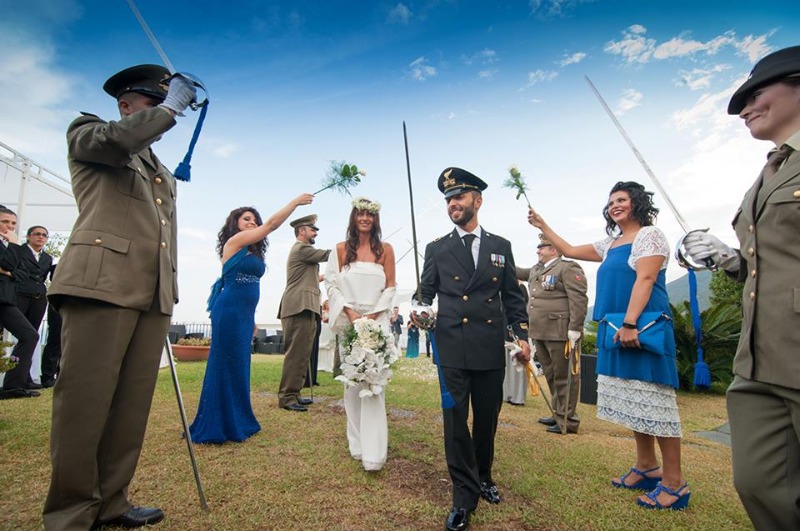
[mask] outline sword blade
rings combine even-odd
[[[680,213],[668,194],[637,148],[636,147],[623,127],[588,76],[584,76],[589,86],[618,130],[621,134],[648,175],[662,196],[684,232],[687,233],[691,230],[687,222]]]
[[[173,65],[162,48],[135,4],[134,0],[127,0],[127,2],[156,51],[171,74],[175,74],[177,72]]]

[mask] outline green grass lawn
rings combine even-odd
[[[276,397],[283,356],[253,356],[252,375],[252,403],[263,430],[244,443],[195,446],[210,511],[200,509],[168,367],[161,370],[141,459],[129,493],[136,504],[160,506],[167,514],[157,530],[304,530],[441,529],[451,505],[451,489],[443,452],[441,415],[435,370],[426,357],[400,360],[386,395],[389,420],[389,458],[383,472],[367,473],[348,455],[341,385],[328,373],[320,373],[321,386],[314,389],[315,403],[307,414],[278,410]],[[684,512],[648,511],[635,506],[636,493],[611,488],[609,479],[633,466],[634,444],[629,431],[596,419],[594,406],[580,404],[581,434],[565,436],[549,434],[535,421],[548,413],[541,397],[529,397],[525,407],[503,407],[497,435],[494,474],[504,501],[495,507],[482,502],[472,520],[474,530],[574,529],[579,530],[658,529],[725,530],[752,529],[732,486],[730,448],[695,436],[693,432],[714,429],[726,421],[723,395],[680,394],[678,399],[684,427],[683,462],[693,492],[690,508]],[[40,398],[2,401],[0,410],[0,529],[40,529],[41,511],[49,480],[49,430],[52,390],[45,390]],[[180,363],[178,368],[187,414],[191,422],[198,400],[206,363]]]

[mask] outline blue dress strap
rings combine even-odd
[[[210,294],[207,303],[207,311],[210,312],[217,298],[221,292],[224,286],[224,276],[229,272],[247,255],[247,248],[245,247],[240,250],[227,260],[223,266],[221,275],[212,285]]]

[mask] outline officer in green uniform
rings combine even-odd
[[[797,351],[800,340],[800,242],[797,235],[800,224],[800,66],[800,45],[773,52],[757,62],[748,79],[733,95],[728,106],[728,114],[739,114],[755,139],[772,141],[775,146],[765,167],[745,196],[733,219],[733,226],[740,245],[738,250],[730,248],[716,237],[702,232],[691,233],[684,238],[685,249],[694,260],[712,259],[731,276],[744,283],[742,309],[742,329],[733,367],[735,377],[727,393],[735,487],[756,530],[800,530],[800,356]]]
[[[88,529],[96,525],[141,526],[158,522],[165,516],[159,508],[131,506],[127,491],[139,458],[166,334],[177,298],[176,257],[176,181],[152,151],[151,146],[176,124],[175,115],[181,114],[196,96],[193,85],[180,75],[169,80],[169,71],[158,65],[138,65],[115,74],[104,84],[104,90],[117,100],[121,119],[109,122],[87,113],[73,121],[67,132],[68,156],[73,191],[79,213],[49,290],[49,298],[63,318],[61,371],[54,389],[51,436],[52,477],[43,515],[46,531]]]

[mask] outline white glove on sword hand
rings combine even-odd
[[[740,259],[738,253],[732,248],[728,246],[716,237],[705,232],[697,231],[693,231],[685,236],[683,242],[684,247],[688,255],[697,262],[701,262],[705,259],[710,258],[722,269],[733,272],[738,271],[740,267]]]
[[[164,102],[161,103],[162,106],[171,110],[178,116],[184,116],[183,112],[192,102],[196,97],[196,90],[194,84],[185,77],[180,74],[175,74],[170,80],[168,92]]]

